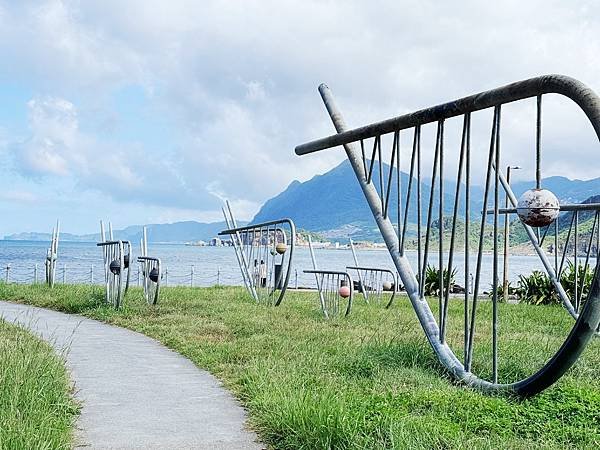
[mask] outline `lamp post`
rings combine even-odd
[[[509,237],[509,219],[508,214],[504,214],[504,240],[503,277],[503,299],[505,303],[508,301],[508,259]],[[522,168],[519,166],[507,166],[506,173],[506,180],[508,185],[510,185],[510,180],[511,170],[517,170]],[[505,196],[505,208],[508,208],[508,193]]]

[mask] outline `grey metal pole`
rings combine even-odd
[[[9,278],[10,264],[7,264],[6,269],[5,282],[7,283],[9,282]]]
[[[37,284],[38,280],[38,264],[36,263],[34,267],[34,284]]]
[[[504,239],[503,250],[504,254],[503,263],[503,300],[506,304],[508,300],[508,275],[509,241],[509,233],[510,223],[508,214],[504,214]],[[510,178],[511,170],[514,169],[515,170],[520,169],[520,166],[507,166],[506,173],[506,182],[510,187]],[[505,208],[508,208],[509,202],[508,194],[506,192],[505,197]]]

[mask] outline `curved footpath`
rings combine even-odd
[[[81,414],[76,425],[75,446],[94,449],[260,449],[264,447],[256,442],[256,435],[245,428],[246,415],[243,409],[212,375],[196,367],[192,362],[144,335],[74,315],[69,315],[31,306],[0,302],[0,317],[9,322],[20,323],[52,344],[59,352],[66,350],[67,365],[75,384],[76,398],[82,405]]]

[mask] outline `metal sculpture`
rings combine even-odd
[[[536,133],[535,166],[536,189],[542,189],[541,163],[542,97],[547,94],[560,94],[574,101],[586,115],[600,138],[600,98],[581,82],[565,76],[550,75],[530,79],[349,131],[327,85],[320,85],[319,90],[338,134],[298,146],[295,153],[303,155],[339,145],[343,146],[422,327],[438,359],[454,378],[471,386],[485,391],[513,393],[522,396],[534,395],[553,384],[574,364],[600,324],[600,264],[596,268],[590,292],[584,301],[569,297],[562,285],[557,256],[554,266],[541,245],[540,229],[529,226],[547,222],[555,217],[556,203],[552,197],[542,192],[530,192],[523,197],[520,205],[501,172],[501,112],[504,104],[533,98],[537,100],[535,125],[531,127]],[[576,320],[561,347],[532,374],[517,376],[511,368],[511,357],[505,354],[499,360],[499,330],[498,273],[499,215],[519,212],[523,227],[565,308]],[[469,286],[471,215],[475,192],[471,183],[471,116],[482,110],[493,111],[481,212],[478,230],[474,290],[465,289],[460,323],[449,324],[449,276],[444,276],[456,267],[455,249],[459,244],[465,255],[461,264],[465,279],[465,286]],[[450,213],[444,207],[444,190],[445,122],[454,117],[462,117],[456,185]],[[426,211],[422,210],[422,167],[421,130],[428,124],[435,124],[436,135],[431,165],[432,171]],[[491,304],[480,304],[482,258],[485,234],[491,235],[493,250],[491,271],[493,275]],[[402,202],[400,176],[400,137],[402,131],[412,129],[412,148],[406,200]],[[430,254],[436,252],[440,288],[437,300],[432,305],[437,311],[435,316],[424,296],[424,281]],[[417,222],[417,261],[413,269],[405,250],[408,212]],[[560,211],[573,211],[573,224],[577,223],[578,214],[587,208],[598,211],[599,205],[562,205]],[[385,139],[393,140],[387,175],[383,169],[382,144]],[[500,207],[500,190],[506,192],[511,208],[503,211]],[[464,212],[461,236],[456,232],[460,208]],[[365,146],[373,143],[370,161],[365,157]],[[396,198],[390,198],[390,187],[395,182]],[[377,184],[372,172],[377,164],[379,179]],[[426,213],[425,230],[423,235],[422,212]],[[398,213],[392,218],[391,202]]]
[[[391,270],[384,268],[364,267],[359,264],[353,241],[350,239],[350,245],[355,265],[346,267],[347,270],[355,270],[358,277],[358,289],[367,303],[374,299],[377,303],[381,303],[383,298],[389,294],[389,298],[386,303],[386,309],[391,306],[398,290],[398,286],[396,274]]]
[[[45,263],[45,279],[48,286],[52,288],[55,282],[56,269],[58,254],[58,248],[60,229],[60,222],[57,220],[56,227],[52,229],[52,234],[50,247],[47,252]]]
[[[242,227],[238,227],[228,200],[222,209],[228,229],[219,233],[219,236],[229,236],[232,242],[245,287],[257,303],[278,306],[284,298],[290,278],[296,238],[295,224],[289,219],[276,220]]]
[[[103,254],[105,277],[105,301],[117,309],[121,306],[129,287],[130,275],[130,264],[132,255],[130,242],[122,240],[114,240],[112,226],[109,221],[108,241],[106,238],[104,224],[100,220],[101,230],[101,241],[96,245],[102,248]]]
[[[351,310],[353,298],[354,284],[352,277],[348,272],[327,270],[323,270],[318,268],[310,236],[308,236],[309,247],[313,268],[312,270],[304,270],[303,272],[309,274],[314,274],[321,308],[322,312],[326,319],[338,317],[343,310],[344,316],[348,316]],[[345,309],[342,304],[344,300],[346,302]]]
[[[149,305],[156,305],[158,302],[160,290],[160,283],[162,278],[161,265],[161,260],[158,258],[148,256],[148,249],[147,230],[144,225],[143,230],[142,238],[140,242],[140,249],[141,255],[136,259],[140,264],[140,272],[142,276],[144,298]]]

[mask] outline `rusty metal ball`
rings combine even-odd
[[[527,225],[534,227],[541,227],[551,224],[558,216],[560,209],[558,198],[551,191],[544,189],[532,189],[527,191],[519,198],[517,206],[517,213],[521,221]]]
[[[344,285],[339,288],[339,295],[344,298],[348,298],[350,296],[351,292],[349,287]]]
[[[278,243],[275,248],[276,252],[281,255],[282,254],[284,254],[287,250],[287,245],[284,243]]]

